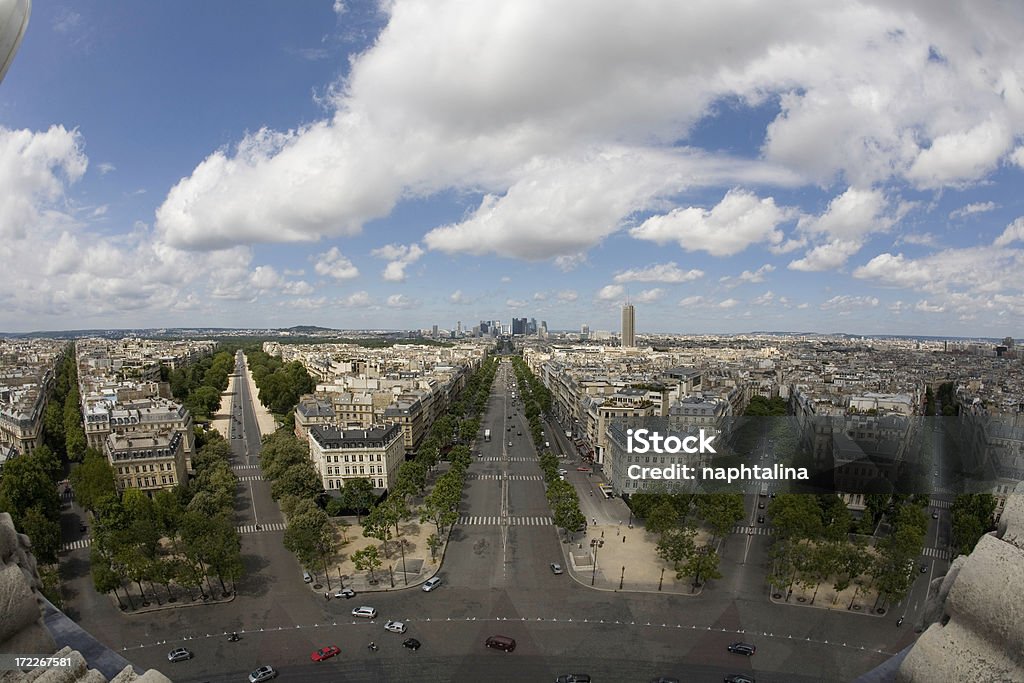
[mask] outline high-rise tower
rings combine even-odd
[[[633,305],[627,302],[622,308],[622,326],[621,347],[635,347],[635,310]]]

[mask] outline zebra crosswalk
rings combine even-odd
[[[253,469],[257,469],[261,466],[257,464],[246,464],[242,465],[232,465],[232,469],[238,470]]]
[[[278,523],[260,524],[258,530],[254,524],[240,525],[237,528],[239,532],[244,534],[275,531],[284,531],[286,526],[282,521]]]
[[[505,458],[500,456],[485,456],[477,458],[479,461],[492,462],[508,461],[511,462],[535,462],[539,459],[535,457],[526,457],[518,456]]]
[[[932,548],[923,548],[922,553],[925,557],[929,557],[944,560],[950,560],[950,553],[948,549],[936,548]]]
[[[552,525],[552,518],[547,516],[511,516],[507,518],[509,525],[524,526],[548,526]],[[500,525],[502,517],[498,516],[461,516],[457,523],[461,525]]]
[[[262,481],[265,479],[259,474],[255,475],[245,475],[237,477],[238,481],[242,482],[247,481]]]
[[[738,525],[733,528],[732,533],[736,534],[757,535],[771,535],[775,532],[772,528],[763,526],[748,526]]]
[[[543,481],[543,476],[534,474],[509,474],[507,478],[514,481]],[[503,478],[502,474],[471,474],[467,476],[471,479],[490,480],[499,480]]]
[[[67,543],[62,546],[61,551],[64,552],[89,547],[91,543],[91,538],[86,538]]]
[[[948,501],[933,499],[929,501],[931,507],[943,509],[950,509],[952,504]]]

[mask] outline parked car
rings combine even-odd
[[[305,583],[312,583],[313,579],[313,578],[309,572],[304,570],[303,575],[303,579]]]
[[[402,644],[405,648],[413,650],[418,650],[421,646],[421,642],[414,638],[409,638],[404,640]]]
[[[335,598],[342,598],[349,599],[356,596],[356,592],[351,588],[344,588],[337,591],[334,595]]]
[[[188,660],[194,657],[194,654],[186,648],[181,647],[173,650],[168,653],[167,658],[169,662],[176,662]]]
[[[550,567],[554,575],[558,575],[563,574],[563,569],[560,564],[556,563],[550,563]]]
[[[401,634],[406,632],[407,628],[404,622],[390,620],[385,623],[384,627],[387,631]]]
[[[351,615],[354,617],[373,619],[377,617],[377,611],[373,607],[367,606],[361,606],[351,610]]]
[[[555,679],[555,683],[591,683],[591,677],[587,674],[564,674],[559,676]]]
[[[579,466],[576,468],[578,472],[589,472],[591,471],[589,467],[583,466]]]
[[[749,676],[740,674],[729,674],[724,679],[724,683],[755,683],[755,679]]]
[[[249,676],[249,683],[261,683],[277,677],[278,672],[270,666],[261,666],[252,672]]]
[[[323,661],[332,657],[340,653],[340,648],[334,645],[319,649],[311,654],[311,660],[315,662]]]
[[[754,645],[742,642],[734,642],[726,648],[730,652],[747,656],[751,656],[756,652],[756,648]]]
[[[425,592],[429,592],[433,590],[437,587],[442,583],[442,579],[436,576],[429,579],[423,584],[422,589]]]
[[[680,679],[673,677],[667,677],[663,676],[657,678],[651,679],[651,683],[680,683]]]

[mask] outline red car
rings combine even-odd
[[[311,655],[311,660],[315,662],[319,662],[330,658],[340,653],[340,649],[336,646],[332,645],[318,650]]]
[[[580,466],[575,469],[580,472],[591,472],[590,468],[589,468],[585,466]]]

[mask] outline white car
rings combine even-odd
[[[367,606],[361,606],[351,610],[351,616],[356,617],[374,619],[377,615],[377,611],[373,607]]]
[[[568,474],[568,470],[564,469],[558,469],[558,474],[563,476]]]
[[[429,592],[433,590],[437,587],[442,583],[442,579],[436,576],[429,579],[423,584],[422,589],[425,592]]]
[[[337,591],[334,595],[335,598],[344,598],[348,599],[356,596],[356,592],[350,588],[345,588]]]
[[[400,634],[405,633],[407,629],[405,623],[400,621],[387,621],[384,627],[387,631]]]

